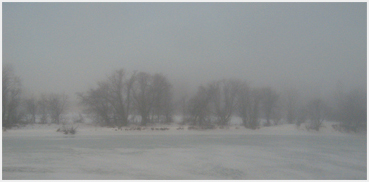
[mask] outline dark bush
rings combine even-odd
[[[74,128],[73,126],[69,127],[67,127],[64,125],[63,124],[62,128],[58,128],[57,131],[58,132],[63,132],[65,134],[72,134],[72,135],[76,134],[77,130],[76,130],[78,126]]]

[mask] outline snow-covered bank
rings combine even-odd
[[[115,128],[102,127],[87,123],[73,124],[68,124],[65,126],[72,126],[77,127],[77,135],[148,135],[172,135],[195,134],[208,135],[206,134],[217,135],[234,135],[232,134],[241,135],[315,135],[350,135],[366,137],[365,133],[346,133],[335,131],[332,127],[332,125],[337,123],[325,121],[322,127],[319,131],[307,130],[303,124],[299,127],[293,124],[283,124],[275,126],[265,127],[261,127],[255,130],[247,129],[245,127],[238,125],[233,125],[220,130],[219,126],[215,129],[201,130],[194,130],[188,129],[188,126],[181,126],[176,124],[168,125],[159,125],[140,127],[140,130],[134,130],[131,128],[139,127],[134,125],[126,127],[122,127],[121,129]],[[34,124],[32,125],[28,125],[24,127],[14,128],[3,132],[3,136],[45,136],[49,135],[54,136],[63,135],[55,131],[63,125],[49,124]],[[159,130],[162,128],[167,128],[167,130]],[[179,129],[180,126],[184,129]]]
[[[228,129],[200,130],[187,130],[187,126],[182,130],[177,130],[178,125],[162,126],[152,126],[155,128],[166,127],[170,130],[153,130],[149,127],[142,131],[99,127],[89,124],[79,124],[75,135],[66,135],[55,131],[61,126],[55,125],[32,125],[22,128],[9,130],[3,133],[3,179],[146,179],[367,179],[367,165],[366,136],[361,134],[347,134],[334,131],[330,126],[330,122],[326,122],[324,127],[318,132],[304,130],[304,125],[297,129],[295,125],[281,125],[269,127],[263,127],[257,130],[251,130],[238,126],[232,126]]]

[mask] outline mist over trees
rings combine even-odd
[[[20,78],[18,78],[15,74],[12,66],[10,65],[3,65],[2,74],[2,116],[3,124],[2,122],[3,127],[7,127],[8,128],[13,126],[17,124],[22,121],[22,115],[19,109],[19,107],[21,103],[21,85]]]
[[[189,99],[187,106],[187,111],[186,113],[188,114],[186,118],[184,118],[184,122],[193,125],[202,126],[208,124],[210,124],[211,120],[210,115],[210,106],[211,102],[214,97],[216,90],[214,83],[203,86],[199,86],[197,93]]]
[[[151,122],[160,123],[172,123],[172,96],[171,85],[166,77],[161,74],[156,74],[152,75],[145,72],[133,73],[129,75],[122,69],[113,72],[105,81],[99,81],[96,89],[91,89],[85,93],[77,93],[81,104],[85,106],[87,113],[92,116],[94,121],[104,126],[108,126],[112,127],[116,126],[120,127],[129,125],[129,121],[134,122],[137,114],[140,118],[140,124],[144,126]]]
[[[367,104],[366,106],[367,100],[367,93],[364,91],[356,89],[354,89],[346,93],[342,93],[339,95],[337,107],[335,115],[337,121],[340,121],[340,130],[351,131],[366,130],[367,124]]]
[[[312,129],[317,131],[321,128],[325,115],[325,105],[321,99],[320,98],[317,98],[310,100],[307,106],[308,117],[310,120],[309,126],[308,124],[306,127],[308,129]]]
[[[244,128],[255,129],[265,126],[278,125],[281,118],[289,124],[295,124],[299,126],[304,122],[306,129],[319,131],[324,125],[324,119],[334,120],[340,122],[332,127],[338,131],[355,132],[366,130],[366,91],[354,89],[348,92],[340,92],[333,98],[334,102],[329,102],[325,99],[317,97],[303,100],[297,89],[288,89],[282,92],[270,87],[253,87],[248,81],[239,79],[224,79],[212,81],[199,86],[194,94],[186,95],[179,98],[174,98],[173,87],[168,78],[163,73],[129,72],[123,69],[119,69],[114,71],[103,80],[97,81],[95,86],[84,92],[77,93],[77,97],[86,114],[96,123],[102,126],[122,128],[131,124],[146,126],[156,124],[170,124],[174,121],[173,117],[174,113],[182,116],[181,124],[186,124],[203,129],[210,129],[216,126],[223,127],[228,127],[233,116],[240,116]],[[65,93],[43,93],[39,95],[32,94],[21,96],[22,91],[21,80],[16,75],[11,65],[4,65],[3,70],[3,129],[21,125],[38,123],[42,124],[51,123],[59,124],[67,122],[70,118],[64,117],[70,107],[70,101]],[[84,118],[80,114],[78,119]]]
[[[286,119],[289,124],[293,124],[296,121],[297,117],[298,109],[297,107],[298,91],[294,89],[290,89],[286,91],[286,96],[285,105],[287,113]]]
[[[64,114],[66,110],[67,106],[68,96],[64,94],[50,94],[49,96],[48,94],[47,104],[50,115],[51,121],[53,123],[60,124],[60,122],[62,119],[62,114]]]
[[[155,97],[157,94],[154,90],[153,78],[149,74],[144,72],[139,72],[141,73],[138,73],[136,78],[137,80],[135,86],[133,97],[135,101],[135,107],[137,112],[141,117],[141,125],[146,126],[146,125],[149,121],[150,117],[150,114],[152,110],[155,99]]]
[[[229,80],[223,80],[215,82],[215,90],[216,90],[213,101],[214,105],[214,113],[217,118],[217,121],[219,125],[228,125],[231,118],[236,107],[237,101],[236,102],[237,95],[241,86],[241,81],[237,80],[233,80],[231,79]]]
[[[34,96],[32,96],[28,98],[25,98],[24,103],[25,103],[26,121],[30,123],[35,124],[36,122],[36,118],[38,106],[37,101]]]
[[[258,128],[260,123],[259,121],[259,117],[260,103],[262,98],[261,95],[260,90],[255,88],[254,89],[250,89],[250,88],[246,82],[245,83],[244,81],[238,94],[238,112],[240,117],[241,117],[244,127],[252,129],[256,129]]]
[[[41,95],[38,101],[37,100],[38,108],[38,112],[40,116],[40,123],[42,124],[46,124],[48,121],[49,116],[48,101],[47,96],[45,94],[41,94]]]
[[[38,116],[39,118],[39,123],[44,124],[50,122],[58,124],[63,120],[62,116],[66,113],[66,110],[68,106],[68,96],[65,94],[58,94],[54,93],[46,94],[41,94],[39,99],[34,95],[26,96],[22,97],[22,88],[20,79],[15,74],[13,69],[11,65],[4,65],[3,68],[3,74],[2,72],[3,80],[3,108],[2,112],[3,120],[3,127],[6,128],[28,124],[35,124]]]
[[[154,97],[152,114],[153,118],[150,120],[158,123],[164,123],[168,124],[173,122],[173,115],[174,111],[173,96],[172,86],[167,77],[162,74],[157,73],[152,76],[153,82],[153,92],[155,93]]]
[[[275,109],[279,96],[276,92],[276,91],[269,87],[265,87],[267,88],[263,88],[260,90],[262,106],[262,109],[264,113],[266,118],[266,122],[265,126],[269,126],[271,125],[270,121],[272,114],[272,113]]]
[[[131,102],[132,98],[131,93],[135,74],[132,74],[129,78],[123,69],[115,71],[105,80],[97,83],[97,88],[94,89],[92,88],[85,93],[77,93],[81,104],[85,106],[86,110],[85,111],[92,116],[94,121],[104,126],[127,126],[128,122],[129,112],[131,108]]]

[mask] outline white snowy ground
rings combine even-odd
[[[170,130],[164,131],[128,131],[97,127],[87,124],[78,124],[78,132],[73,136],[56,132],[58,125],[35,125],[3,132],[2,149],[2,179],[35,179],[83,179],[88,180],[97,179],[101,180],[110,179],[231,179],[359,179],[363,180],[367,179],[367,138],[365,134],[346,134],[333,131],[330,122],[324,122],[325,127],[318,132],[304,130],[304,125],[299,130],[293,125],[287,124],[269,127],[263,127],[258,130],[249,130],[242,127],[236,130],[234,125],[227,129],[220,129],[200,131],[188,130],[176,130],[176,125],[169,126]],[[232,122],[237,123],[237,117]]]

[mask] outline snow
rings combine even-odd
[[[112,179],[186,179],[190,180],[195,179],[320,179],[367,179],[367,139],[365,134],[347,134],[334,131],[331,126],[332,122],[324,122],[325,127],[318,132],[306,131],[303,125],[299,128],[294,125],[285,124],[271,127],[263,127],[257,130],[250,130],[236,125],[238,117],[234,119],[229,129],[199,130],[176,130],[177,125],[152,127],[169,127],[167,131],[152,131],[150,127],[143,131],[127,131],[123,129],[97,127],[91,124],[78,124],[77,135],[66,135],[55,131],[61,126],[55,125],[30,125],[23,128],[8,130],[3,133],[3,179],[34,179],[61,179],[90,180],[97,179],[101,180]]]

